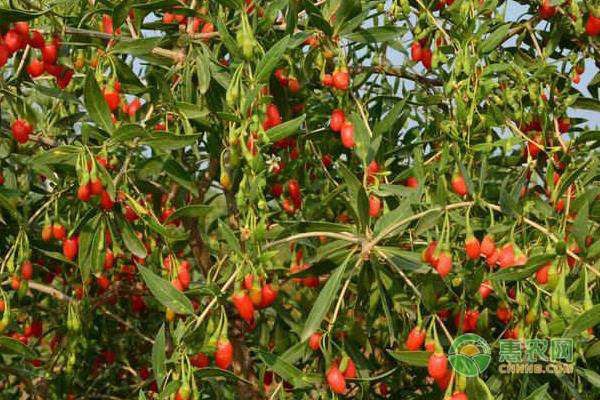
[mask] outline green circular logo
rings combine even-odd
[[[475,334],[467,333],[455,339],[450,348],[448,359],[453,369],[458,373],[464,376],[471,377],[475,377],[484,372],[488,367],[491,362],[491,349],[488,343],[481,337]]]

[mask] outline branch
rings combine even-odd
[[[389,66],[383,66],[380,65],[376,66],[367,66],[353,67],[349,69],[351,74],[356,75],[368,71],[372,71],[378,73],[410,80],[416,82],[430,86],[442,86],[443,84],[442,80],[427,78],[421,75],[413,74],[408,72],[403,69]]]

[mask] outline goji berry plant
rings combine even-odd
[[[391,1],[339,0],[101,0],[0,0],[0,375],[1,399],[268,399],[359,398],[483,400],[499,399],[599,399],[600,393],[599,357],[600,193],[599,125],[600,5],[594,1],[397,0]],[[572,374],[502,374],[499,367],[500,340],[512,339],[519,351],[529,339],[569,338],[573,344]],[[456,371],[448,350],[458,337],[467,332],[478,334],[492,349],[491,365],[477,376]]]

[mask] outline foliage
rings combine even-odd
[[[516,6],[494,0],[392,1],[327,0],[107,1],[53,1],[0,1],[0,223],[1,277],[0,397],[54,399],[139,398],[226,398],[595,399],[599,395],[598,356],[600,223],[598,133],[600,43],[600,6],[578,0],[519,1],[524,13],[516,19],[506,13]],[[444,355],[453,340],[464,332],[474,332],[487,340],[496,356],[500,339],[574,338],[574,374],[508,375],[498,373],[498,356],[478,379],[454,374]]]

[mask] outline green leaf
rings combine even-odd
[[[152,54],[152,49],[158,46],[162,38],[154,38],[147,38],[132,40],[122,40],[116,43],[114,47],[112,48],[111,53],[118,54],[129,54],[133,56],[150,55]]]
[[[376,43],[396,41],[400,40],[405,32],[405,28],[401,26],[381,26],[379,27],[372,27],[360,30],[344,35],[345,39],[356,42],[363,43]]]
[[[392,357],[398,361],[414,366],[419,367],[427,367],[429,359],[432,353],[423,351],[394,351],[388,350],[388,352]]]
[[[87,279],[91,273],[100,270],[103,262],[104,252],[104,225],[100,223],[101,218],[101,214],[99,214],[89,220],[81,229],[79,237],[79,245],[78,260],[79,268],[83,280]]]
[[[186,218],[190,217],[197,218],[201,218],[205,216],[214,209],[211,205],[198,204],[194,205],[185,206],[176,210],[173,214],[171,214],[166,222],[176,220],[180,218]]]
[[[390,111],[381,119],[376,123],[373,129],[373,132],[375,136],[381,135],[388,131],[397,123],[404,111],[407,101],[410,97],[405,97],[400,101],[396,102]]]
[[[588,369],[581,368],[577,368],[576,370],[579,375],[583,377],[591,384],[596,388],[600,388],[600,375],[596,372],[592,370]]]
[[[166,347],[165,332],[165,328],[164,323],[159,330],[155,338],[152,348],[152,352],[151,356],[152,366],[153,372],[158,386],[161,386],[163,380],[166,373]]]
[[[214,367],[205,367],[207,368],[194,369],[194,375],[200,378],[200,379],[204,378],[208,378],[209,381],[214,381],[214,377],[222,377],[234,381],[240,381],[245,383],[249,385],[253,384],[239,375],[237,375],[230,371]]]
[[[541,265],[545,264],[555,259],[557,255],[551,254],[545,254],[531,257],[525,265],[503,269],[490,275],[489,279],[500,282],[517,281],[529,277],[537,271]]]
[[[112,62],[115,67],[115,71],[124,91],[132,93],[138,93],[145,89],[145,85],[141,82],[139,78],[134,72],[130,66],[126,63],[119,57],[112,57]]]
[[[352,113],[349,118],[354,127],[355,139],[356,146],[355,147],[355,152],[366,166],[369,147],[370,142],[371,142],[367,127],[364,121],[358,113]]]
[[[294,273],[289,275],[290,278],[299,278],[311,276],[318,276],[328,274],[339,266],[336,263],[329,259],[326,259],[321,261],[313,263],[310,267]]]
[[[219,19],[215,20],[215,25],[220,35],[222,43],[224,44],[227,49],[235,59],[243,58],[238,47],[236,42],[229,32],[226,25]]]
[[[99,128],[103,129],[110,133],[114,132],[114,127],[111,115],[111,113],[102,93],[94,76],[93,72],[90,71],[86,76],[84,88],[84,102],[87,110],[92,120],[97,124]]]
[[[132,6],[133,0],[123,0],[113,8],[113,25],[115,29],[119,27],[123,24],[127,17]]]
[[[577,98],[572,106],[574,108],[585,110],[594,111],[600,111],[600,101],[592,98],[582,97],[578,97],[580,98]]]
[[[397,222],[405,219],[412,215],[412,210],[409,202],[404,200],[398,207],[391,211],[389,211],[380,216],[377,221],[373,230],[373,234],[376,236],[390,225],[395,222]],[[388,236],[393,236],[395,232],[391,231]]]
[[[269,141],[269,142],[273,143],[288,137],[293,134],[297,133],[301,126],[304,122],[306,118],[305,113],[303,115],[294,119],[287,121],[269,129],[265,133]]]
[[[588,358],[599,357],[600,355],[600,341],[597,341],[593,343],[585,350],[585,357]]]
[[[590,309],[584,312],[577,317],[566,329],[562,337],[573,337],[577,335],[591,327],[595,327],[596,325],[600,324],[600,304],[597,304]]]
[[[535,390],[529,395],[525,398],[522,400],[541,400],[547,397],[547,391],[549,387],[549,383],[545,383],[545,384]]]
[[[0,8],[0,20],[4,23],[10,23],[22,21],[30,21],[44,15],[50,11],[50,9],[42,11],[36,12],[14,9],[10,9]]]
[[[294,363],[302,357],[306,353],[307,345],[305,342],[298,342],[287,349],[284,353],[280,355],[280,359],[290,364]]]
[[[282,60],[284,54],[289,47],[288,45],[290,40],[290,36],[285,36],[277,42],[277,43],[270,47],[266,54],[261,58],[256,67],[256,80],[260,82],[266,82],[270,77],[277,66]]]
[[[122,217],[118,217],[117,220],[120,230],[122,238],[126,247],[130,252],[136,256],[141,258],[145,258],[147,254],[146,248],[142,242],[135,233],[128,222]]]
[[[163,168],[166,174],[170,176],[174,180],[193,194],[197,195],[198,191],[197,186],[191,178],[190,173],[187,172],[181,164],[174,159],[170,158],[164,163]]]
[[[362,186],[358,192],[358,197],[354,200],[356,201],[359,220],[362,226],[367,226],[369,219],[369,210],[370,206],[369,199],[364,188]]]
[[[354,200],[358,198],[358,192],[362,187],[362,183],[358,179],[344,164],[340,163],[338,167],[339,168],[339,172],[346,184],[348,189],[350,198]],[[354,205],[355,209],[357,209],[355,203]]]
[[[485,382],[479,377],[475,377],[473,378],[467,378],[467,384],[466,393],[469,399],[488,400],[494,400],[494,396],[493,396]]]
[[[300,338],[301,341],[306,341],[318,328],[321,324],[323,319],[330,309],[333,302],[337,297],[338,292],[344,272],[352,254],[350,254],[340,266],[332,273],[327,282],[321,291],[310,312],[305,322]]]
[[[157,150],[168,151],[179,149],[193,145],[203,136],[201,134],[185,135],[175,135],[168,132],[160,131],[155,131],[145,136],[140,142],[141,143],[149,146]]]
[[[181,6],[181,2],[178,0],[155,0],[157,1],[152,1],[144,3],[140,2],[134,2],[133,7],[134,8],[150,12],[156,10],[168,9]]]
[[[209,65],[211,62],[204,50],[204,48],[199,48],[196,52],[196,73],[198,81],[197,88],[199,92],[203,95],[207,92],[210,85],[210,81],[211,77]]]
[[[39,356],[35,351],[24,344],[20,341],[3,335],[0,338],[0,353],[9,354],[16,354],[28,359],[33,359]]]
[[[127,124],[119,127],[114,133],[112,137],[108,140],[107,145],[112,146],[116,146],[121,144],[132,140],[139,137],[143,137],[145,134],[145,130],[141,126],[132,124]]]
[[[478,49],[478,53],[483,54],[488,53],[495,49],[504,42],[508,34],[510,28],[510,24],[506,24],[500,26],[487,37],[484,41],[480,42]]]
[[[223,238],[227,243],[230,248],[234,251],[240,254],[242,253],[241,246],[235,234],[231,229],[228,224],[220,220],[219,220],[218,224],[220,233]]]
[[[208,110],[207,110],[196,104],[185,102],[180,101],[175,103],[175,108],[186,118],[190,119],[194,119],[205,118],[208,114]]]
[[[140,265],[139,268],[143,279],[153,296],[164,306],[179,314],[193,314],[194,310],[191,302],[184,294],[180,292],[168,281],[160,277],[147,268]]]
[[[297,388],[307,387],[308,385],[306,381],[303,380],[305,373],[281,358],[269,352],[259,349],[255,349],[254,351],[263,362],[275,373],[285,381],[291,383]]]
[[[580,248],[586,248],[586,239],[588,231],[589,203],[586,201],[579,209],[571,230]]]

